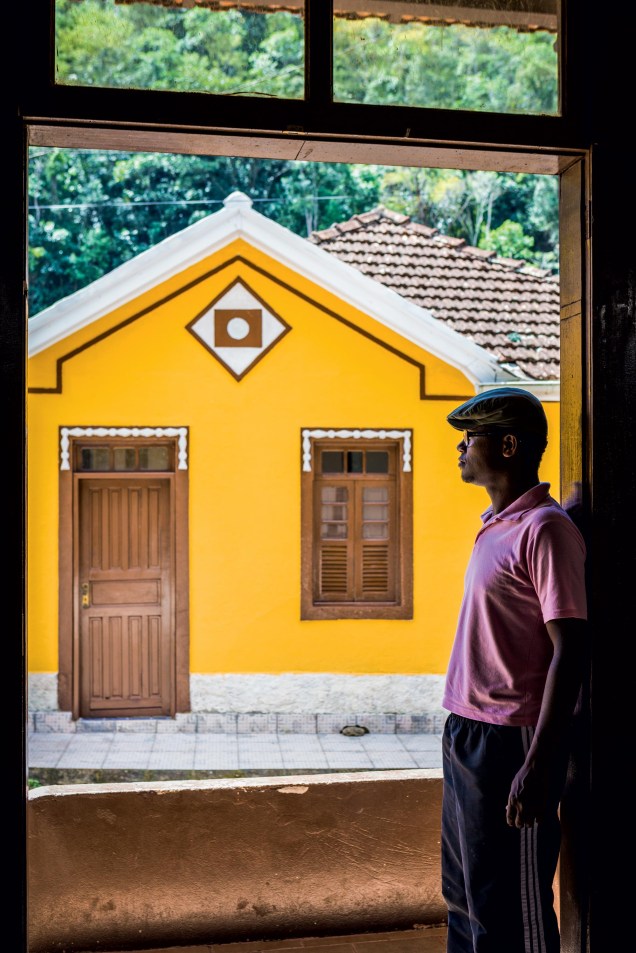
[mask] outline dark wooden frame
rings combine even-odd
[[[582,439],[563,443],[564,477],[583,476],[582,507],[592,544],[589,568],[592,630],[591,665],[595,697],[584,699],[583,709],[592,715],[590,740],[572,780],[576,798],[564,805],[565,848],[562,854],[562,953],[601,953],[624,946],[626,918],[612,914],[625,890],[623,859],[633,853],[631,826],[611,827],[617,804],[618,779],[631,746],[633,680],[630,666],[622,664],[622,636],[630,616],[633,581],[633,501],[636,490],[636,281],[633,244],[624,225],[636,219],[633,154],[626,136],[633,97],[633,31],[590,0],[563,0],[561,28],[563,73],[562,115],[550,118],[333,105],[330,100],[330,12],[327,0],[307,0],[309,87],[306,102],[239,101],[189,95],[54,87],[52,64],[52,2],[14,5],[3,11],[3,34],[12,54],[2,58],[0,112],[4,137],[4,224],[0,262],[2,388],[5,417],[4,493],[10,501],[3,528],[4,549],[17,557],[7,559],[3,575],[6,639],[3,662],[16,702],[5,709],[5,798],[12,820],[8,834],[10,917],[15,948],[26,952],[26,824],[25,791],[26,735],[26,451],[27,171],[29,145],[266,155],[271,147],[289,157],[335,161],[382,162],[561,174],[564,213],[579,239],[574,251],[583,274],[581,317],[570,324],[569,333],[579,321],[582,340],[581,360],[564,354],[562,411],[568,418],[570,394]],[[594,784],[585,761],[591,750]]]

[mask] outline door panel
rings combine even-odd
[[[170,530],[170,481],[164,479],[127,477],[110,479],[80,479],[79,484],[79,632],[80,716],[85,717],[170,715],[174,713],[172,672],[175,647],[172,622],[173,582]]]

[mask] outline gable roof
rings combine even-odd
[[[497,257],[494,253],[469,246],[462,240],[440,234],[437,230],[414,222],[408,217],[379,206],[367,213],[356,215],[325,230],[312,232],[310,241],[431,313],[443,324],[483,347],[496,357],[499,364],[519,379],[549,382],[559,380],[560,323],[559,277],[517,260]]]
[[[395,332],[464,373],[477,389],[485,385],[514,380],[514,376],[482,346],[434,317],[429,310],[412,301],[320,246],[322,242],[308,241],[253,210],[251,201],[244,193],[234,192],[225,199],[223,208],[166,239],[29,319],[28,325],[29,357],[34,355],[112,312],[223,248],[236,239],[241,239],[291,270],[302,275]]]

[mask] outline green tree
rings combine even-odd
[[[451,170],[263,160],[245,158],[106,152],[84,150],[32,149],[30,168],[29,250],[30,282],[30,314],[34,314],[176,232],[220,208],[230,191],[241,190],[252,199],[255,209],[303,237],[382,203],[444,233],[483,247],[494,247],[506,257],[521,257],[541,267],[558,268],[558,199],[555,178]],[[516,227],[499,230],[505,222],[516,223]]]
[[[238,10],[213,11],[205,8],[170,9],[148,4],[117,5],[110,0],[56,0],[56,60],[57,80],[61,83],[126,88],[196,91],[232,94],[302,96],[304,91],[303,58],[304,38],[301,18],[284,12],[266,15]]]
[[[557,111],[557,88],[558,68],[553,36],[547,32],[521,33],[507,27],[483,28],[460,25],[395,24],[368,17],[362,21],[336,20],[334,30],[334,93],[337,100],[363,103],[404,105],[512,113],[553,114]]]
[[[534,244],[534,240],[531,236],[525,235],[520,223],[507,220],[495,229],[482,228],[482,236],[480,247],[494,251],[500,256],[510,258],[522,260],[531,258]]]
[[[373,167],[242,158],[106,152],[84,150],[32,149],[29,178],[30,198],[29,221],[29,295],[31,315],[80,288],[172,234],[222,207],[223,200],[234,190],[244,191],[252,200],[256,209],[300,235],[307,236],[312,229],[321,229],[379,203],[381,178]]]
[[[517,174],[502,174],[494,172],[396,167],[385,169],[382,188],[383,200],[387,206],[411,216],[414,220],[438,229],[445,234],[463,238],[470,244],[480,247],[495,247],[487,243],[487,236],[507,222],[514,222],[517,227],[510,239],[516,250],[516,255],[501,251],[507,257],[519,257],[543,268],[558,271],[558,181],[554,177]],[[499,240],[503,249],[503,236]]]

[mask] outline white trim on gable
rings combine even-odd
[[[136,298],[239,238],[368,315],[408,340],[464,373],[476,388],[485,382],[509,382],[517,379],[500,366],[489,352],[438,321],[431,312],[418,306],[324,250],[253,210],[251,201],[244,193],[234,192],[225,199],[223,209],[171,236],[78,291],[29,319],[28,325],[29,357],[34,355]]]

